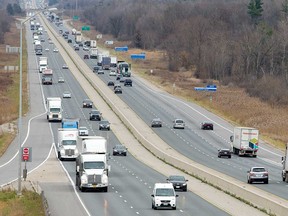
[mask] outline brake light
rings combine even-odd
[[[262,175],[267,176],[268,176],[268,172],[266,172]]]

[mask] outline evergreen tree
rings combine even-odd
[[[284,2],[282,4],[282,10],[281,10],[284,16],[284,18],[287,22],[288,16],[288,0],[284,0]]]
[[[254,24],[258,24],[260,18],[261,18],[263,10],[262,6],[263,4],[262,0],[250,0],[250,3],[248,5],[248,14],[249,14],[251,18],[254,23]]]
[[[9,15],[13,16],[14,14],[13,6],[9,3],[6,8],[7,12]]]

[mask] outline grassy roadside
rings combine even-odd
[[[27,190],[23,190],[22,192],[22,196],[18,196],[16,192],[16,191],[8,189],[7,190],[1,191],[0,194],[0,215],[11,216],[24,216],[45,215],[44,209],[42,205],[42,201],[41,196],[34,192],[29,191]]]
[[[17,120],[19,113],[19,70],[17,71],[7,72],[3,70],[0,70],[0,100],[1,98],[0,107],[1,112],[0,125],[8,122],[14,122]],[[27,75],[27,47],[25,37],[25,31],[23,31],[23,65],[22,72],[23,76],[22,91],[23,96],[22,101],[22,110],[24,116],[27,113],[28,109],[28,98]],[[19,66],[20,56],[18,53],[14,53],[10,54],[5,52],[5,48],[2,46],[0,50],[0,56],[1,60],[0,63],[2,67],[8,65]],[[5,43],[16,47],[20,45],[19,40],[20,31],[16,28],[16,23],[13,23],[11,28],[9,32],[5,34]],[[0,157],[5,151],[9,145],[16,135],[17,131],[13,131],[10,133],[4,130],[0,135]]]
[[[0,190],[0,215],[11,216],[24,216],[45,215],[41,196],[35,192],[23,189],[22,196],[18,196],[15,190],[10,189]],[[13,122],[18,119],[19,111],[19,71],[13,72],[7,72],[3,70],[0,70],[0,108],[1,112],[0,119],[0,125],[9,122]],[[23,31],[23,66],[22,70],[23,76],[22,90],[23,96],[22,101],[23,109],[22,111],[24,116],[28,111],[28,101],[27,72],[27,49],[25,37],[25,31]],[[5,52],[4,46],[1,46],[0,51],[0,66],[12,65],[13,66],[19,65],[19,54],[10,54]],[[16,136],[17,131],[8,132],[4,131],[0,132],[0,157],[3,155],[10,144]],[[5,34],[5,44],[9,44],[11,46],[19,47],[20,42],[19,37],[20,33],[14,22],[9,32]]]

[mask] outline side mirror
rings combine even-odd
[[[154,197],[154,194],[152,194],[151,197]]]
[[[284,157],[282,157],[281,160],[284,161]]]
[[[234,138],[233,140],[233,136],[230,136],[230,141],[233,142]]]
[[[186,179],[186,183],[187,182],[190,180]]]
[[[177,195],[176,193],[175,197],[179,197],[178,193]]]

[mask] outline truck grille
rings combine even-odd
[[[97,184],[101,183],[101,175],[92,174],[94,175],[89,175],[88,178],[88,183],[91,184]]]
[[[58,118],[58,114],[54,114],[53,113],[52,118]]]
[[[74,151],[75,153],[74,149],[66,149],[65,151],[65,155],[71,156],[75,154]]]

